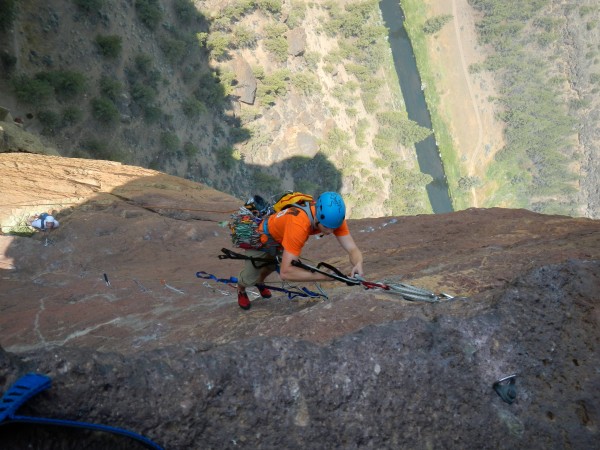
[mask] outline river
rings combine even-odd
[[[384,22],[389,31],[389,42],[402,93],[404,98],[409,119],[426,128],[432,129],[431,118],[426,103],[411,43],[404,27],[404,15],[398,0],[381,0],[379,4]],[[430,135],[429,137],[415,145],[418,162],[421,172],[430,175],[433,179],[426,187],[430,202],[434,213],[452,212],[453,210],[443,165],[434,135]]]

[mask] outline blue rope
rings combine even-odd
[[[327,299],[328,297],[321,291],[320,293],[316,292],[310,290],[303,286],[299,291],[295,291],[280,287],[268,285],[265,285],[265,287],[271,290],[285,293],[290,300],[297,297],[304,297],[315,298],[322,297]],[[219,278],[214,275],[208,273],[204,271],[200,271],[196,273],[196,277],[204,279],[211,279],[218,282],[230,285],[235,284],[239,281],[236,277],[224,278]]]
[[[51,379],[44,375],[31,373],[23,376],[7,390],[0,401],[0,426],[16,423],[38,424],[71,427],[87,429],[120,435],[131,438],[140,442],[149,448],[157,450],[163,450],[163,448],[144,436],[130,431],[115,427],[104,425],[69,420],[33,417],[15,415],[16,411],[29,399],[39,393],[51,387]]]

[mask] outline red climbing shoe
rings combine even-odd
[[[271,298],[272,296],[272,294],[270,290],[263,284],[256,284],[256,288],[257,287],[262,298]]]
[[[249,298],[246,292],[244,291],[238,291],[238,304],[242,309],[246,310],[250,309],[251,305]]]

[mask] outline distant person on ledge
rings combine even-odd
[[[59,222],[51,215],[47,213],[41,213],[43,214],[36,215],[29,221],[29,225],[35,228],[42,230],[42,231],[51,230],[59,226]]]
[[[343,199],[337,192],[325,192],[319,196],[316,202],[309,205],[313,220],[297,206],[293,206],[271,215],[265,218],[258,228],[261,232],[263,242],[269,240],[275,244],[277,248],[276,254],[259,250],[246,250],[246,256],[258,258],[272,259],[273,261],[264,267],[256,268],[250,259],[245,261],[245,265],[238,278],[238,305],[245,310],[250,309],[251,304],[246,291],[246,286],[256,286],[262,298],[271,298],[271,291],[264,285],[264,281],[276,268],[276,256],[281,255],[281,261],[279,273],[281,280],[299,282],[316,281],[331,281],[331,278],[319,273],[314,273],[292,265],[292,261],[299,259],[303,248],[310,235],[335,235],[338,242],[348,255],[352,268],[350,276],[358,275],[363,277],[363,256],[352,237],[345,219],[346,208]]]

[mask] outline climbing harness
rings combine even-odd
[[[19,423],[49,425],[66,427],[81,428],[124,436],[135,440],[143,444],[146,448],[158,450],[164,449],[149,439],[139,434],[119,428],[110,426],[77,421],[36,417],[16,415],[17,410],[31,398],[37,394],[51,387],[51,379],[47,376],[33,373],[29,373],[18,379],[4,394],[0,401],[0,426],[9,425],[12,423]]]
[[[232,251],[226,248],[222,248],[223,255],[218,255],[218,259],[231,259],[250,260],[255,268],[260,268],[275,264],[277,266],[279,265],[280,259],[279,257],[274,258],[267,258],[253,257],[238,253]],[[257,265],[258,262],[262,262],[264,264]]]
[[[290,300],[296,297],[319,298],[321,297],[327,299],[329,298],[324,291],[317,285],[318,292],[312,291],[305,287],[297,288],[297,290],[287,289],[287,288],[269,285],[265,285],[265,287],[273,291],[285,293]],[[202,271],[196,273],[197,278],[207,279],[211,279],[217,282],[226,284],[234,288],[238,281],[237,277],[223,278],[219,278],[212,274]]]
[[[453,299],[454,297],[444,293],[436,294],[428,290],[412,286],[402,283],[392,283],[384,281],[379,283],[368,281],[359,276],[349,277],[343,274],[340,270],[329,264],[321,262],[316,266],[312,266],[299,260],[293,260],[291,265],[313,272],[318,272],[331,278],[345,283],[350,286],[361,285],[366,289],[381,289],[390,293],[400,295],[406,300],[413,301],[438,302],[442,299]],[[330,271],[321,270],[322,266]]]
[[[493,388],[500,397],[504,401],[509,404],[511,404],[515,401],[517,393],[516,388],[516,374],[512,374],[512,375],[502,378],[493,383]]]

